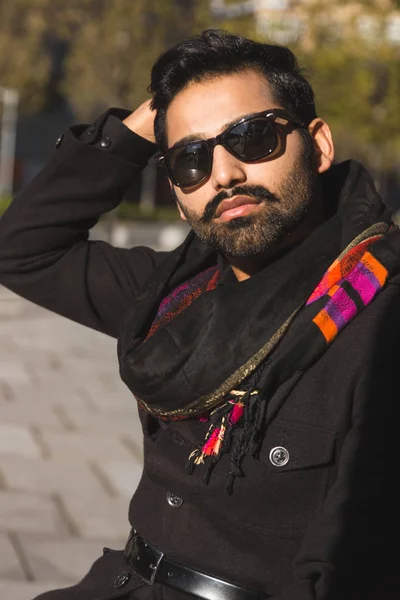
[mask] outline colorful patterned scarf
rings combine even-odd
[[[382,202],[374,189],[372,179],[358,163],[348,162],[331,168],[323,193],[325,203],[331,202],[335,212],[308,235],[301,243],[243,282],[220,280],[216,251],[204,245],[191,231],[181,246],[167,256],[155,270],[123,324],[118,342],[118,354],[121,377],[133,394],[141,409],[162,420],[200,419],[209,423],[207,436],[188,457],[188,472],[198,465],[207,464],[205,478],[224,454],[229,453],[231,466],[227,489],[232,490],[233,479],[242,474],[242,460],[247,455],[256,455],[260,448],[263,435],[285,399],[307,369],[319,359],[344,328],[373,301],[389,279],[400,273],[400,231],[393,224],[390,211]]]
[[[326,340],[327,344],[331,343],[342,329],[364,308],[371,302],[386,282],[388,275],[388,270],[367,250],[371,245],[384,236],[380,235],[368,238],[338,257],[329,268],[316,288],[307,301],[306,306],[310,305],[325,296],[327,301],[323,309],[314,317],[313,321],[320,329]]]
[[[381,234],[368,237],[355,245],[351,244],[330,266],[306,302],[307,307],[325,297],[324,307],[318,311],[312,320],[322,334],[328,346],[345,326],[363,309],[369,304],[383,287],[388,277],[388,271],[367,249],[384,236]],[[234,477],[241,474],[240,463],[248,448],[254,446],[255,436],[259,431],[261,425],[260,418],[260,390],[256,386],[261,376],[263,364],[241,389],[233,389],[227,394],[223,403],[212,411],[198,416],[199,420],[212,422],[202,445],[191,453],[188,460],[188,471],[192,472],[194,466],[204,464],[207,458],[211,459],[209,468],[206,472],[206,479],[209,478],[212,468],[222,455],[230,446],[234,429],[241,425],[247,411],[254,413],[254,407],[258,407],[258,417],[252,425],[250,436],[245,440],[242,435],[242,443],[236,446],[234,465],[227,487],[231,491]],[[179,286],[161,302],[155,318],[149,330],[147,338],[151,337],[159,327],[163,327],[186,309],[202,294],[214,290],[221,276],[220,269],[214,265]],[[181,419],[187,418],[182,414]]]
[[[180,314],[197,298],[203,293],[215,289],[220,277],[220,271],[218,267],[214,266],[200,273],[186,282],[180,285],[160,303],[156,316],[150,328],[146,338],[147,339],[155,333],[159,327],[164,326]]]

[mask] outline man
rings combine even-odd
[[[107,550],[77,586],[42,594],[40,600],[168,598],[311,600],[378,599],[397,597],[389,543],[396,539],[392,511],[399,497],[388,481],[394,450],[393,414],[396,372],[391,356],[397,345],[400,322],[399,233],[365,169],[355,160],[333,165],[334,149],[329,125],[316,115],[313,93],[290,50],[211,30],[167,50],[152,68],[151,99],[132,113],[112,108],[92,126],[76,125],[60,137],[47,167],[13,201],[0,223],[1,282],[18,294],[64,316],[117,338],[121,377],[137,400],[144,433],[145,454],[143,476],[129,506],[131,531],[125,550]],[[181,215],[193,229],[179,249],[166,253],[144,248],[123,249],[88,240],[88,231],[102,214],[117,206],[129,184],[159,146],[158,161],[166,170]]]

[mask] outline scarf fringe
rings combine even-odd
[[[241,464],[246,454],[255,455],[260,445],[262,429],[267,404],[260,390],[255,387],[261,377],[262,367],[248,379],[247,390],[232,390],[227,401],[210,414],[211,423],[202,446],[194,450],[187,459],[186,472],[192,474],[196,466],[208,463],[205,472],[203,482],[208,484],[212,472],[215,466],[224,454],[230,454],[230,466],[226,486],[228,494],[232,493],[235,478],[244,476]],[[238,437],[233,443],[233,435],[237,428],[241,430]]]

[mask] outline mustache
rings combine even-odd
[[[272,192],[265,187],[260,185],[244,185],[240,186],[237,186],[229,191],[225,190],[222,190],[217,194],[207,203],[200,221],[202,223],[209,223],[215,216],[216,209],[223,200],[231,198],[238,195],[243,195],[251,197],[255,199],[260,203],[264,201],[273,202],[275,203],[280,202],[279,198]]]

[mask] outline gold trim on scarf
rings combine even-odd
[[[217,407],[225,395],[232,392],[241,383],[249,376],[274,349],[285,334],[298,312],[303,308],[305,300],[295,310],[289,317],[277,330],[269,340],[247,361],[231,375],[215,390],[209,394],[194,401],[183,408],[169,411],[162,410],[150,406],[140,398],[136,397],[136,399],[149,413],[156,417],[177,420],[194,416],[207,412],[211,409]],[[340,260],[354,247],[360,243],[377,235],[384,235],[388,230],[390,226],[386,223],[376,223],[354,238],[333,262]]]

